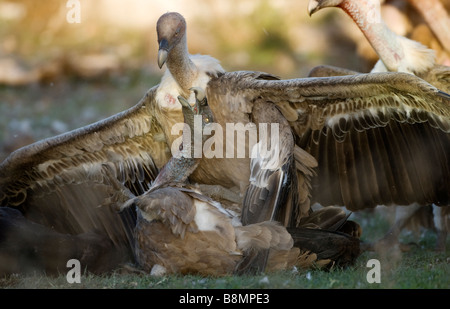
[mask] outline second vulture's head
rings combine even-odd
[[[177,45],[183,40],[185,40],[186,26],[186,22],[183,16],[176,12],[169,12],[164,14],[158,19],[156,27],[159,47],[158,56],[158,64],[161,69],[164,64],[170,52],[173,47]]]

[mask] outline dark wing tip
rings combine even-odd
[[[450,100],[450,94],[447,93],[443,91],[439,90],[438,89],[437,95],[446,99]]]

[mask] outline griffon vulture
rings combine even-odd
[[[342,205],[353,211],[373,207],[379,204],[433,203],[447,205],[449,197],[448,142],[450,127],[450,96],[417,77],[403,73],[383,73],[336,77],[281,80],[272,75],[259,72],[205,72],[209,78],[204,85],[196,84],[190,85],[205,89],[208,105],[217,125],[212,140],[205,141],[211,157],[203,156],[189,179],[195,183],[217,185],[244,195],[242,209],[244,225],[273,219],[289,227],[299,226],[308,215],[310,202],[318,202],[324,205]],[[183,93],[169,86],[175,80],[166,74],[160,84],[151,88],[135,106],[123,112],[88,126],[31,144],[12,153],[0,166],[0,205],[19,208],[27,219],[63,233],[75,235],[92,231],[113,241],[114,252],[124,252],[124,260],[132,259],[133,234],[136,218],[132,208],[125,209],[119,216],[112,207],[122,198],[115,188],[118,180],[137,196],[147,191],[162,166],[169,161],[175,140],[172,130],[174,124],[183,122],[180,104],[168,106],[167,101]],[[258,135],[262,135],[262,124],[275,125],[279,130],[269,131],[277,137],[270,144],[269,156],[250,156],[250,150],[261,150],[264,145],[258,142],[240,158],[234,154],[220,158],[220,150],[227,149],[227,144],[219,141],[226,140],[227,124],[234,124],[233,133],[257,128]],[[238,147],[237,137],[231,144]],[[168,47],[168,54],[177,49]],[[248,146],[248,138],[243,145]]]

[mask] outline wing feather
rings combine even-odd
[[[158,87],[156,86],[148,91],[138,104],[125,111],[98,122],[58,136],[40,141],[13,152],[0,166],[0,206],[15,206],[22,210],[27,218],[52,228],[62,233],[78,234],[95,230],[106,234],[119,246],[128,246],[132,240],[130,232],[135,218],[131,210],[119,215],[111,207],[115,198],[113,182],[118,180],[136,194],[144,192],[155,177],[160,167],[168,161],[170,153],[166,142],[159,137],[164,134],[158,121],[158,112],[155,108],[155,94]]]
[[[311,154],[318,161],[317,176],[312,178],[311,202],[318,202],[327,205],[341,205],[353,210],[374,207],[379,204],[409,204],[413,202],[445,204],[450,200],[448,163],[450,123],[450,96],[420,78],[410,74],[393,72],[282,80],[260,79],[262,73],[242,71],[224,74],[210,81],[208,87],[217,90],[209,95],[219,96],[230,105],[227,109],[248,113],[256,100],[264,100],[276,104],[288,120],[296,137],[296,144]],[[292,111],[297,110],[297,118]]]
[[[258,153],[258,156],[254,155],[251,161],[251,167],[250,183],[245,194],[242,209],[242,214],[241,218],[244,225],[270,220],[276,220],[281,222],[286,225],[291,224],[293,212],[300,213],[300,211],[297,207],[297,182],[294,176],[295,171],[294,150],[294,142],[290,127],[287,121],[276,107],[264,101],[255,101],[252,113],[253,119],[257,124],[264,123],[278,123],[279,127],[278,136],[272,137],[273,132],[268,132],[265,141],[260,132],[260,141],[253,146],[252,154]]]
[[[361,187],[363,191],[362,195],[369,201],[369,204],[375,204],[378,202],[376,197],[380,195],[376,175],[376,169],[373,163],[372,153],[371,153],[369,145],[369,140],[367,134],[368,130],[357,135],[358,139],[357,140],[357,171],[362,170],[364,177],[360,181]]]

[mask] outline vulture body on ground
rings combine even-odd
[[[288,229],[275,221],[265,221],[243,226],[238,215],[228,210],[220,203],[201,193],[197,187],[182,183],[169,183],[157,187],[131,200],[138,209],[138,216],[135,232],[136,246],[135,251],[138,267],[153,275],[180,274],[190,274],[206,276],[219,276],[235,274],[252,273],[262,270],[253,261],[261,253],[268,252],[263,271],[266,273],[281,270],[289,270],[295,267],[303,269],[331,268],[335,266],[344,267],[353,265],[360,252],[359,239],[343,232],[326,230],[318,228],[296,228]],[[341,209],[334,209],[335,214],[340,214]],[[346,220],[345,216],[339,216],[342,222]]]
[[[417,75],[443,91],[450,92],[450,67],[436,64],[434,56],[434,51],[417,42],[396,34],[390,30],[382,19],[379,0],[366,0],[362,1],[352,0],[310,0],[308,10],[310,15],[326,7],[335,7],[340,8],[350,16],[355,22],[379,56],[379,60],[371,72],[405,72]],[[380,243],[391,244],[396,242],[402,229],[411,219],[415,215],[427,215],[429,212],[419,211],[421,205],[413,203],[406,209],[401,206],[397,209],[395,223]],[[445,250],[445,245],[450,213],[447,207],[442,209],[435,205],[430,205],[434,210],[434,221],[438,233],[437,250]],[[345,69],[329,66],[321,66],[313,69],[309,75],[314,77],[323,76],[341,76],[361,73]],[[433,25],[449,23],[448,15],[437,13],[444,8],[439,2],[440,6],[434,7],[432,12],[420,12],[428,16],[432,14],[441,16],[440,20],[434,20]],[[418,1],[410,1],[418,8],[425,4]],[[449,146],[444,144],[447,152]],[[435,25],[434,30],[437,30]]]
[[[216,124],[214,135],[205,141],[207,147],[189,180],[199,184],[219,185],[229,191],[243,195],[242,220],[244,225],[273,220],[287,226],[296,243],[302,240],[302,226],[315,216],[308,207],[312,201],[325,205],[342,205],[351,210],[370,208],[380,204],[408,204],[413,203],[447,205],[449,200],[448,140],[450,128],[450,96],[417,77],[403,73],[378,73],[337,77],[282,80],[267,73],[242,71],[234,72],[220,72],[216,70],[209,77],[205,85],[190,85],[205,89],[207,102]],[[91,232],[109,238],[115,253],[122,253],[123,261],[133,260],[135,212],[131,206],[118,214],[112,206],[124,201],[117,189],[117,182],[128,188],[133,195],[139,196],[147,191],[163,166],[170,160],[175,138],[172,134],[172,124],[184,122],[180,106],[166,105],[183,93],[167,86],[175,80],[167,71],[160,84],[151,88],[137,105],[123,112],[88,126],[31,144],[12,153],[0,166],[0,205],[19,208],[27,219],[62,234],[78,235]],[[260,150],[269,145],[258,144],[248,147],[249,139],[239,142],[237,137],[232,142],[235,151],[242,142],[247,153],[243,156],[219,157],[220,150],[227,151],[227,123],[235,124],[233,134],[257,129],[258,137],[263,135],[263,124],[276,124],[279,130],[268,131],[276,137],[270,144],[269,156],[250,156],[250,150]],[[170,64],[170,52],[178,49],[168,46],[167,60]],[[326,228],[317,216],[318,226]],[[315,246],[323,242],[312,241]]]

